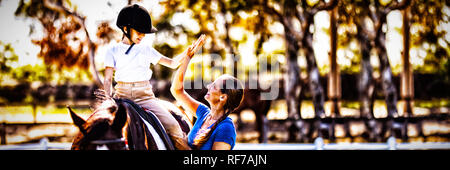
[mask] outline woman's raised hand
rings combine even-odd
[[[183,61],[175,73],[174,77],[173,78],[170,90],[173,96],[179,102],[180,102],[183,107],[183,108],[187,110],[186,113],[190,113],[195,117],[196,115],[191,113],[195,113],[197,108],[200,104],[200,102],[191,97],[188,93],[185,92],[184,87],[184,76],[188,66],[190,58],[202,47],[205,42],[206,37],[203,33],[198,39],[196,42],[189,46],[190,47],[184,51],[185,55],[186,55]]]
[[[187,51],[187,56],[191,57],[190,58],[204,45],[206,38],[205,34],[203,34],[197,39],[196,43],[195,41],[192,45],[190,45]]]

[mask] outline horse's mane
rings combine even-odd
[[[96,111],[100,109],[107,109],[111,112],[109,113],[114,113],[118,108],[118,106],[114,98],[109,95],[107,95],[105,90],[101,89],[98,89],[94,91],[95,99],[94,103],[91,105],[91,109],[94,111]]]

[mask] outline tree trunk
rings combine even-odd
[[[367,34],[364,33],[365,25],[362,23],[357,23],[357,36],[360,43],[360,47],[362,56],[360,71],[358,83],[358,88],[360,104],[360,117],[371,119],[373,118],[373,103],[371,100],[374,90],[373,69],[370,62],[370,52],[371,48],[370,40]]]
[[[386,34],[384,32],[380,32],[381,28],[377,30],[379,31],[375,40],[375,42],[377,51],[380,62],[380,67],[381,81],[386,104],[388,113],[388,117],[396,117],[398,116],[397,109],[396,104],[397,106],[397,97],[395,85],[393,81],[393,76],[390,65],[386,50],[385,43],[385,38]],[[384,16],[380,17],[382,23],[387,20],[386,19],[386,15],[382,15]]]
[[[287,50],[286,49],[287,63],[288,66],[287,71],[287,78],[284,79],[285,83],[285,96],[287,104],[288,113],[288,117],[292,119],[297,120],[301,118],[300,111],[301,101],[300,94],[301,90],[300,69],[298,65],[297,58],[297,52],[299,47],[294,36],[286,32],[285,35]]]
[[[315,113],[316,118],[317,117],[323,118],[326,116],[325,113],[323,105],[324,105],[324,98],[325,100],[323,88],[321,84],[319,79],[320,77],[319,70],[317,66],[315,57],[314,52],[312,46],[312,38],[313,40],[312,34],[308,29],[311,24],[313,21],[313,15],[310,14],[307,19],[307,25],[305,30],[304,28],[305,33],[302,41],[304,46],[303,48],[305,56],[306,56],[307,63],[308,77],[308,81],[310,92],[312,96]]]
[[[287,48],[286,52],[287,60],[287,76],[284,80],[285,87],[284,90],[288,113],[288,119],[292,120],[290,124],[288,129],[289,133],[288,138],[288,142],[297,142],[297,134],[300,134],[300,139],[303,140],[304,135],[302,135],[302,127],[298,125],[298,121],[302,122],[301,117],[301,104],[302,100],[301,97],[302,83],[300,77],[300,69],[298,65],[297,58],[297,54],[299,47],[296,40],[293,35],[286,32],[285,35],[286,44]]]

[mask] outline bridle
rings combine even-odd
[[[129,150],[126,138],[122,137],[120,138],[111,139],[101,140],[93,140],[88,143],[90,144],[97,145],[97,151],[98,149],[98,148],[102,148],[106,145],[113,144],[123,144],[124,147],[119,149],[125,150]],[[119,99],[114,99],[114,101],[117,103],[122,101]],[[93,114],[98,111],[98,110],[93,113]]]
[[[124,148],[122,148],[120,149],[128,150],[128,146],[126,142],[126,139],[122,137],[122,138],[113,139],[105,140],[94,140],[89,143],[92,144],[97,145],[97,148],[101,147],[105,145],[111,144],[122,143],[124,144]]]

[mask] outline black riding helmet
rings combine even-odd
[[[123,8],[120,12],[118,16],[116,24],[122,31],[127,38],[131,40],[131,28],[132,28],[139,32],[144,33],[153,33],[157,31],[157,29],[152,26],[151,18],[147,10],[143,7],[136,4],[132,5],[129,5]],[[135,43],[133,41],[131,45],[128,49],[125,54],[129,54],[128,53]],[[125,25],[127,28],[126,32],[124,29]]]

